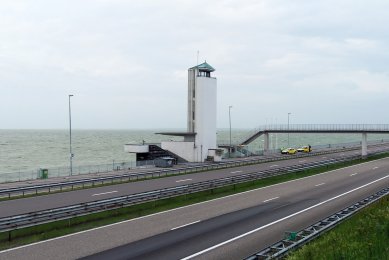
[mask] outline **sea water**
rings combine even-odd
[[[69,165],[70,146],[68,130],[0,130],[0,173],[5,173],[25,171],[35,171],[39,168],[68,167]],[[74,166],[111,164],[121,162],[129,162],[135,160],[135,155],[124,152],[124,144],[131,143],[135,144],[146,143],[158,143],[169,140],[182,140],[182,137],[164,136],[155,134],[156,132],[167,131],[186,131],[183,129],[167,129],[160,130],[157,129],[153,130],[72,130],[72,151],[74,155],[73,162]],[[361,134],[288,134],[270,134],[270,148],[275,150],[284,147],[297,147],[310,144],[312,146],[327,146],[332,144],[353,143],[357,143],[361,141]],[[252,129],[232,129],[231,134],[231,143],[236,145],[251,133]],[[228,129],[219,129],[217,132],[217,139],[219,144],[229,144],[230,140],[230,133]],[[259,152],[263,149],[263,138],[260,137],[247,147],[250,151]],[[389,136],[385,135],[372,135],[368,135],[368,140],[383,140]]]

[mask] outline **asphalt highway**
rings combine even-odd
[[[0,217],[4,217],[9,216],[66,206],[93,201],[127,195],[155,190],[215,179],[226,177],[237,176],[245,173],[249,173],[267,170],[273,168],[282,167],[312,162],[345,156],[360,154],[359,150],[346,152],[329,154],[318,156],[293,159],[293,156],[288,156],[292,159],[247,166],[223,169],[206,172],[183,175],[150,180],[113,185],[101,187],[47,195],[0,202]],[[382,149],[382,147],[374,147],[369,151],[374,151],[374,149]]]
[[[51,240],[0,252],[0,259],[75,259],[83,257],[90,259],[193,259],[239,259],[249,255],[281,239],[284,232],[290,230],[297,231],[368,196],[369,195],[389,186],[389,159],[381,159],[313,176],[213,200],[103,227]]]

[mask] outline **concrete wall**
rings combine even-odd
[[[208,149],[217,149],[216,138],[216,124],[217,119],[216,115],[217,101],[217,82],[216,78],[204,77],[200,77],[196,76],[195,105],[195,128],[194,130],[197,134],[195,138],[195,143],[197,150],[198,154],[200,150],[200,157],[202,161],[206,158],[208,153]]]
[[[199,70],[195,69],[189,69],[188,72],[188,105],[187,124],[187,131],[190,132],[194,132],[195,126],[195,121],[193,117],[193,113],[195,108],[195,100],[196,94],[195,96],[196,76]]]
[[[195,142],[184,142],[170,141],[166,141],[161,143],[161,148],[170,151],[178,155],[184,159],[190,162],[196,162],[197,157],[195,152],[194,143]]]
[[[149,152],[149,146],[147,145],[143,145],[129,144],[125,144],[124,146],[124,150],[125,152],[134,153],[145,153]]]
[[[222,159],[223,150],[221,149],[211,149],[209,150],[208,151],[208,155],[213,157],[214,162],[220,162]]]

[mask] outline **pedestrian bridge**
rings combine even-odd
[[[362,134],[362,156],[367,156],[367,134],[389,134],[389,124],[291,124],[289,125],[268,125],[260,127],[251,132],[246,138],[244,138],[240,145],[247,145],[249,144],[262,135],[264,136],[264,151],[269,151],[269,133],[312,133],[343,134]]]

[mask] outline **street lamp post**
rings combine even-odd
[[[70,153],[70,175],[72,175],[72,161],[74,154],[73,156],[72,149],[72,138],[71,121],[71,97],[73,97],[73,95],[68,95],[69,99],[69,137]]]
[[[231,155],[231,144],[232,146],[231,139],[231,110],[232,106],[229,106],[229,159]]]
[[[289,117],[291,113],[289,111],[288,113],[288,148],[290,144],[289,143],[290,143],[289,140]]]

